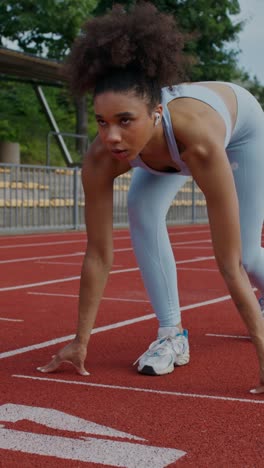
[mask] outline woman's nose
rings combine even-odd
[[[110,128],[109,126],[106,137],[106,141],[110,143],[116,143],[121,141],[122,139],[120,130],[116,127],[118,126],[111,126]]]

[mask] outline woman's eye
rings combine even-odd
[[[106,126],[106,122],[103,120],[97,120],[97,124],[102,127]]]
[[[125,126],[130,124],[131,120],[132,119],[122,119],[121,122],[121,124]]]

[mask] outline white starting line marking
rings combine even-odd
[[[0,359],[9,357],[31,351],[51,346],[60,343],[72,340],[76,335],[69,335],[41,343],[25,347],[18,349],[5,352],[0,354]],[[152,313],[154,314],[150,314],[132,319],[119,322],[105,326],[99,327],[92,330],[92,334],[94,334],[109,330],[118,328],[154,318],[156,314]],[[225,301],[231,299],[230,295],[226,295],[215,299],[193,304],[186,306],[182,307],[181,311],[192,309]]]
[[[2,321],[17,322],[24,322],[24,320],[20,319],[16,319],[6,318],[0,317],[1,322]]]
[[[208,334],[210,333],[206,334],[206,336],[217,337],[225,338],[238,339],[244,339],[248,340],[251,338],[248,336],[243,336],[233,335],[217,334]]]
[[[228,401],[245,403],[258,404],[264,404],[264,399],[260,400],[255,399],[243,398],[227,397],[215,395],[199,394],[188,393],[182,392],[178,392],[159,390],[143,388],[122,386],[105,384],[101,384],[79,381],[72,381],[61,379],[52,378],[44,377],[38,377],[23,375],[12,375],[12,377],[17,378],[33,380],[53,382],[72,385],[77,385],[108,389],[113,390],[121,390],[145,393],[149,393],[154,394],[190,398],[210,399],[213,400]]]

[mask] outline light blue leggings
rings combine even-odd
[[[173,173],[162,175],[153,174],[142,168],[135,168],[128,197],[128,209],[132,242],[145,286],[158,320],[161,327],[169,327],[177,325],[181,320],[175,260],[168,235],[166,223],[166,216],[171,203],[178,191],[186,181],[188,177]],[[257,287],[262,295],[264,294],[264,250],[261,246],[261,235],[264,216],[264,113],[254,97],[242,88],[234,87],[238,103],[238,112],[236,125],[230,142],[226,150],[233,172],[239,201],[242,245],[243,256],[242,261],[253,285]]]

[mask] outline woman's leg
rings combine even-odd
[[[152,174],[140,168],[136,168],[134,171],[131,185],[128,197],[128,209],[132,241],[135,253],[143,279],[146,288],[161,328],[162,327],[173,327],[181,325],[181,321],[178,292],[177,283],[177,277],[175,261],[167,230],[166,221],[166,216],[171,203],[177,192],[186,181],[188,177],[182,176],[175,174],[158,175]]]
[[[246,120],[251,121],[248,125],[248,130],[241,128],[241,137],[239,140],[239,128],[237,131],[236,141],[227,150],[228,157],[233,171],[239,202],[242,249],[242,260],[245,268],[253,285],[259,289],[260,295],[264,296],[264,249],[261,245],[261,238],[264,216],[264,182],[263,178],[264,172],[264,115],[258,105],[251,108],[250,117]],[[249,109],[244,109],[248,116]]]
[[[187,330],[182,331],[177,282],[176,266],[166,226],[166,215],[170,205],[176,193],[185,182],[187,177],[171,174],[160,176],[149,173],[138,167],[134,172],[128,198],[128,208],[132,242],[143,279],[160,326],[158,330],[158,339],[152,343],[147,351],[137,360],[139,372],[150,375],[162,375],[172,372],[175,366],[181,366],[187,364],[190,358],[189,353],[188,334]]]

